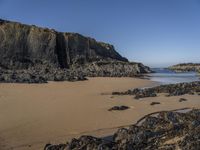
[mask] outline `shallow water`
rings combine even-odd
[[[200,81],[200,77],[197,73],[193,72],[177,73],[174,72],[167,69],[157,68],[153,68],[155,69],[151,69],[157,73],[152,73],[147,75],[149,75],[149,79],[153,81],[159,82],[161,84],[172,84],[186,82]]]

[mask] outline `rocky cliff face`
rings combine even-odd
[[[129,63],[127,59],[121,56],[115,49],[112,45],[102,42],[98,42],[94,39],[87,37],[81,35],[76,33],[64,33],[58,32],[52,29],[42,28],[34,26],[26,25],[20,23],[0,20],[0,68],[1,72],[9,70],[13,74],[12,70],[26,70],[25,72],[26,74],[29,69],[28,74],[32,74],[39,75],[43,76],[49,72],[57,72],[57,69],[63,73],[60,74],[66,74],[66,70],[70,71],[73,70],[73,73],[68,73],[70,74],[74,74],[74,72],[82,72],[83,75],[90,76],[132,76],[141,73],[145,73],[150,72],[149,68],[141,64],[135,63]],[[2,78],[6,81],[5,77],[1,73],[0,78]],[[50,77],[52,78],[47,78],[48,81],[55,77]],[[60,77],[64,79],[62,80],[67,80],[66,77]],[[6,77],[9,81],[11,77]],[[120,72],[124,71],[125,73]],[[15,72],[15,74],[19,72]],[[70,75],[63,75],[68,76]]]
[[[0,20],[0,62],[1,66],[5,66],[7,68],[15,68],[17,69],[26,68],[35,64],[36,63],[40,63],[42,64],[47,62],[59,67],[64,68],[69,68],[72,64],[88,62],[101,59],[105,59],[107,60],[112,59],[127,62],[127,59],[119,55],[115,50],[113,46],[108,44],[95,41],[94,39],[85,37],[79,34],[73,33],[61,33],[51,30],[34,26],[24,25],[23,24]]]
[[[190,72],[191,71],[200,72],[200,64],[198,63],[186,63],[182,64],[179,64],[169,67],[169,69],[177,72]]]

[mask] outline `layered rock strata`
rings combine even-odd
[[[134,76],[139,74],[152,72],[149,68],[139,63],[130,63],[127,59],[123,57],[115,50],[114,46],[103,42],[98,42],[94,39],[75,33],[68,33],[58,32],[52,29],[42,28],[32,25],[25,25],[20,23],[3,20],[0,19],[0,68],[1,72],[0,77],[0,82],[30,82],[28,83],[37,82],[45,82],[51,80],[69,80],[84,79],[85,76],[107,76],[109,77]],[[37,80],[41,78],[41,80]]]

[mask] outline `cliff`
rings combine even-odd
[[[123,57],[115,50],[114,46],[103,42],[98,42],[94,39],[87,37],[81,35],[76,33],[67,33],[58,32],[52,29],[42,28],[32,25],[25,25],[20,23],[3,20],[0,19],[0,80],[5,81],[10,81],[15,82],[12,78],[13,74],[18,79],[19,74],[25,74],[25,76],[29,76],[30,74],[36,76],[44,77],[44,80],[53,80],[60,74],[62,74],[59,80],[68,80],[69,76],[79,76],[81,73],[81,76],[132,76],[137,74],[150,72],[149,68],[141,64],[137,63],[129,63],[127,59]]]
[[[169,69],[174,71],[177,72],[188,72],[192,71],[196,72],[200,72],[200,64],[198,63],[182,63],[184,64],[179,64],[169,67]]]

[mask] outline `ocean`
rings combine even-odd
[[[155,81],[160,83],[161,84],[172,84],[186,82],[200,81],[200,75],[199,75],[195,72],[189,72],[177,73],[167,69],[159,68],[152,68],[153,71],[155,71],[155,73],[148,74],[149,77],[148,77],[151,81]]]

